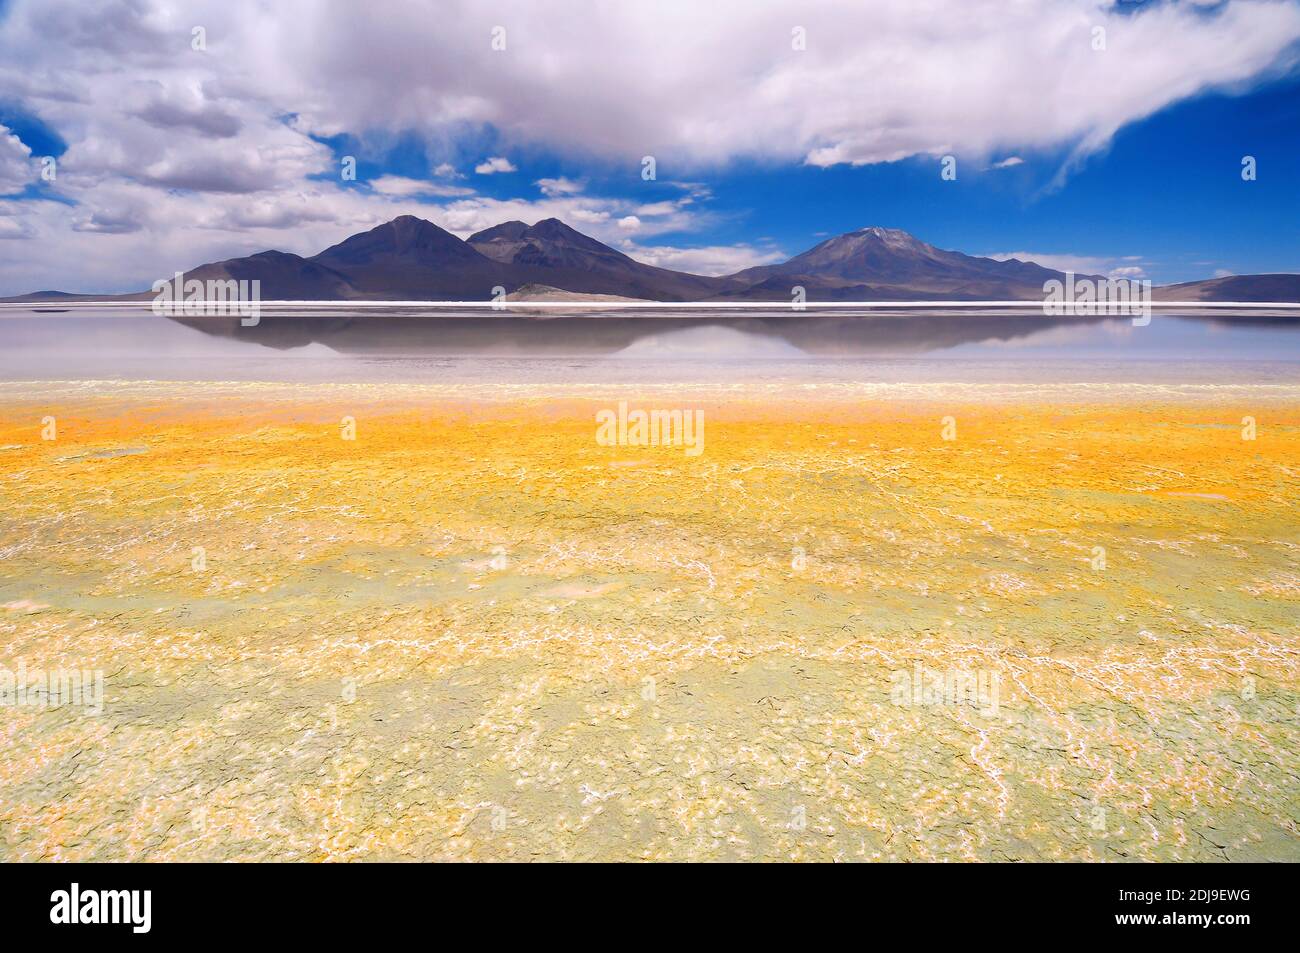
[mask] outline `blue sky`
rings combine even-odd
[[[1243,95],[1206,95],[1171,107],[1119,131],[1109,149],[1089,157],[1059,185],[1053,184],[1067,157],[1066,149],[1043,155],[1026,153],[1024,164],[995,170],[986,162],[964,162],[959,152],[956,181],[941,181],[937,161],[929,156],[864,167],[736,169],[709,184],[743,213],[720,237],[739,240],[745,234],[772,236],[782,247],[799,248],[819,240],[816,231],[839,233],[872,224],[905,229],[935,245],[983,255],[1026,250],[1111,259],[1139,255],[1157,281],[1173,281],[1207,277],[1215,268],[1237,272],[1300,271],[1300,81],[1292,78]],[[1243,182],[1241,161],[1246,154],[1257,157],[1257,180]]]
[[[175,269],[271,247],[307,254],[400,213],[420,214],[463,236],[504,219],[558,217],[643,261],[714,274],[789,257],[832,235],[875,224],[904,229],[933,244],[974,254],[1029,257],[1056,267],[1140,275],[1165,283],[1229,273],[1300,271],[1300,3],[1295,0],[1175,0],[1121,5],[1095,0],[1029,0],[1012,8],[992,0],[880,1],[866,14],[832,3],[632,6],[446,0],[437,23],[414,1],[378,0],[364,18],[291,1],[254,22],[247,1],[112,0],[97,13],[69,0],[0,0],[0,251],[0,294],[50,287],[99,291],[133,290]],[[499,23],[511,39],[505,50],[488,46]],[[945,154],[956,157],[956,180],[939,175]],[[641,177],[643,155],[657,159],[656,180]],[[358,159],[355,181],[339,175],[346,156]],[[58,161],[53,182],[39,175],[46,155]],[[1257,160],[1256,180],[1241,178],[1244,156]]]

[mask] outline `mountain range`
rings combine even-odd
[[[557,291],[655,301],[790,301],[795,286],[804,287],[807,301],[904,300],[1041,300],[1045,281],[1065,278],[1062,273],[1029,261],[992,259],[938,249],[901,230],[870,227],[830,238],[781,264],[759,266],[721,277],[701,276],[643,264],[551,217],[531,225],[518,221],[505,222],[462,239],[422,218],[404,215],[346,239],[309,258],[274,250],[201,265],[186,272],[187,280],[260,279],[262,300],[490,300],[498,287],[518,299]],[[1300,274],[1234,276],[1156,288],[1156,298],[1214,301],[1300,301]],[[39,291],[13,300],[63,300],[93,297]],[[149,298],[152,292],[141,292],[119,298]]]

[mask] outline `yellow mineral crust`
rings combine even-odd
[[[1298,860],[1300,687],[1300,398],[1286,389],[1136,396],[1082,389],[1070,399],[932,390],[886,394],[733,386],[556,391],[350,386],[36,384],[0,387],[0,661],[7,670],[102,670],[104,708],[0,706],[0,860],[724,859],[795,860]],[[594,414],[621,401],[705,411],[705,450],[597,444]],[[969,674],[980,695],[899,698],[898,684]]]

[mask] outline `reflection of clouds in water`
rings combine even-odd
[[[303,357],[316,359],[340,356],[337,351],[320,342],[270,351],[253,342],[209,334],[173,320],[147,313],[106,310],[101,312],[0,312],[0,331],[10,351],[21,350],[27,359],[48,356],[65,359],[73,355],[84,354],[89,358],[121,357],[240,358],[259,353],[284,357]]]
[[[0,337],[6,344],[0,351],[0,379],[198,379],[255,378],[271,379],[303,373],[323,378],[348,358],[322,342],[278,349],[204,333],[163,317],[133,312],[59,313],[19,312],[0,314]]]
[[[973,346],[1016,349],[1065,344],[1088,344],[1092,345],[1110,343],[1104,340],[1109,337],[1116,343],[1121,343],[1132,337],[1134,330],[1140,330],[1133,325],[1130,317],[1115,321],[1070,325],[1058,325],[1020,337],[1003,340],[991,338],[978,342]]]
[[[807,358],[809,354],[782,339],[718,326],[705,326],[666,332],[641,338],[611,356],[615,358],[642,359],[739,360]]]
[[[1131,317],[1116,318],[1096,322],[1061,324],[1009,339],[987,339],[934,352],[934,357],[1039,359],[1050,360],[1088,357],[1118,360],[1255,360],[1296,362],[1300,357],[1300,321],[1290,328],[1246,322],[1237,323],[1155,314],[1147,326],[1133,326]]]

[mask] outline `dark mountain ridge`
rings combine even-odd
[[[794,285],[804,286],[810,300],[861,300],[946,298],[979,300],[1041,298],[1043,283],[1063,274],[1031,262],[982,258],[936,248],[901,230],[871,227],[831,238],[781,264],[749,268],[732,276],[746,288],[737,296],[748,297],[758,290],[774,294],[783,289],[788,298]]]
[[[497,262],[487,258],[465,242],[431,222],[407,214],[339,242],[309,260],[345,277],[354,290],[354,297],[397,300],[485,300],[491,298],[493,287],[504,286],[510,291],[510,271]]]
[[[899,229],[870,227],[830,238],[782,263],[751,268],[723,277],[700,276],[644,264],[552,217],[531,225],[510,220],[462,239],[425,219],[404,215],[347,238],[309,258],[274,250],[202,265],[185,273],[200,280],[259,279],[262,300],[354,300],[487,301],[503,289],[508,294],[533,285],[567,292],[669,302],[718,300],[789,302],[798,286],[809,301],[894,300],[1041,300],[1045,281],[1064,278],[1063,273],[1029,261],[989,259],[936,248]],[[1156,299],[1220,301],[1300,301],[1300,275],[1233,276],[1156,289]],[[94,297],[49,291],[5,299],[11,301],[65,300]],[[144,291],[112,298],[141,299],[153,295]]]
[[[507,222],[471,235],[467,243],[486,257],[517,269],[518,278],[573,292],[607,294],[666,301],[704,300],[729,289],[733,284],[730,279],[698,276],[644,264],[572,228],[558,219],[549,218],[530,226],[518,221]]]

